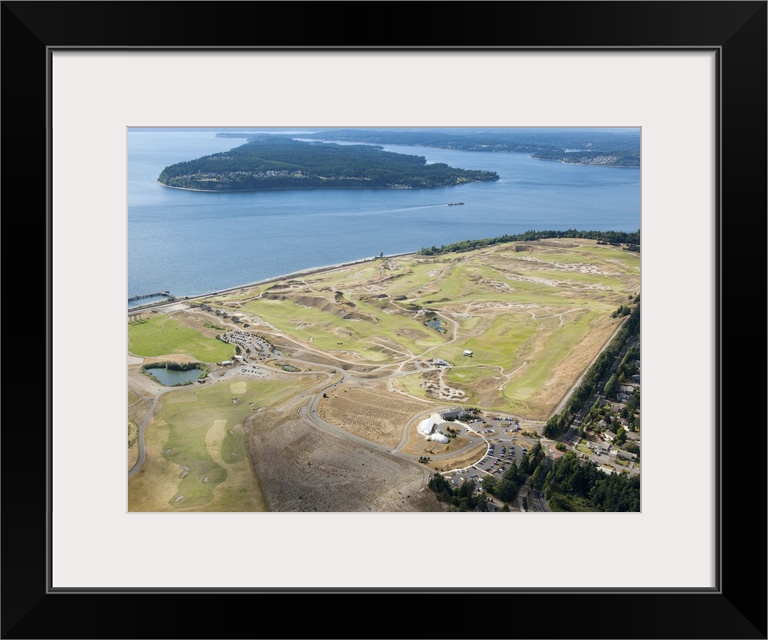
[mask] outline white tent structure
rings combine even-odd
[[[424,436],[428,436],[432,434],[435,428],[436,423],[432,416],[421,421],[417,427],[417,431]]]
[[[423,420],[418,424],[417,429],[418,433],[432,439],[433,441],[445,444],[449,442],[449,439],[443,434],[437,431],[436,430],[437,425],[444,422],[442,418],[439,414],[434,413],[427,418]]]

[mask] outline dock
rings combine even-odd
[[[154,297],[166,296],[170,298],[170,294],[168,290],[164,291],[134,296],[127,299],[129,303],[139,300]]]

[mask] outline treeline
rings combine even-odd
[[[535,481],[539,478],[544,467],[545,452],[540,442],[536,442],[522,459],[519,465],[513,460],[509,469],[498,479],[492,475],[485,478],[483,482],[483,487],[487,492],[505,503],[509,503],[515,500],[529,476]]]
[[[520,466],[513,460],[509,469],[498,479],[492,475],[484,476],[483,481],[483,487],[484,491],[505,503],[510,503],[516,499],[520,490],[530,475],[534,481],[541,476],[544,468],[545,453],[541,443],[537,441],[521,460]],[[428,488],[436,494],[438,500],[449,505],[459,511],[487,511],[487,498],[484,493],[476,491],[474,483],[466,479],[458,488],[454,489],[449,481],[442,474],[435,474],[428,480]]]
[[[468,480],[463,481],[457,489],[453,489],[450,482],[440,473],[436,473],[429,478],[428,483],[428,488],[434,492],[439,501],[450,504],[456,510],[464,512],[469,511],[487,511],[487,496],[482,493],[476,493],[474,483]]]
[[[474,249],[503,243],[533,241],[542,239],[559,238],[579,238],[596,240],[598,244],[621,245],[631,245],[636,246],[638,252],[640,245],[640,231],[630,233],[615,231],[581,231],[574,229],[560,231],[550,230],[535,231],[530,230],[520,234],[506,234],[498,237],[472,240],[466,240],[438,247],[434,246],[422,248],[417,252],[421,255],[429,256],[452,252],[468,251]]]
[[[231,150],[168,166],[161,172],[158,181],[165,186],[209,191],[236,190],[331,188],[426,188],[458,185],[470,182],[499,180],[495,172],[454,168],[442,163],[427,164],[425,157],[387,152],[380,148],[366,145],[340,145],[327,143],[298,141],[282,136],[264,135],[250,138],[247,143]]]
[[[571,502],[563,497],[575,495],[583,499],[583,506],[599,511],[614,512],[640,512],[640,477],[627,474],[606,474],[592,464],[581,464],[576,454],[570,451],[555,461],[544,480],[544,495],[552,511],[565,511],[572,510]]]
[[[630,340],[639,335],[640,325],[640,303],[638,294],[633,300],[631,310],[627,319],[618,331],[611,342],[600,354],[584,376],[579,386],[572,394],[561,412],[550,417],[543,431],[544,435],[549,438],[557,436],[569,425],[576,415],[583,407],[585,402],[593,396],[599,383],[609,371],[615,359]]]
[[[164,368],[169,370],[184,371],[195,369],[200,369],[202,370],[206,368],[203,364],[196,362],[179,363],[168,361],[166,362],[157,362],[148,364],[143,366],[142,369],[146,371],[146,370],[154,368]]]
[[[163,382],[153,376],[151,370],[161,368],[178,371],[186,371],[198,368],[201,372],[199,378],[206,376],[210,373],[210,368],[203,363],[197,362],[191,362],[181,363],[169,361],[150,363],[142,366],[141,371],[157,382]],[[178,382],[170,386],[176,387],[189,385],[193,382],[191,381]]]
[[[629,349],[614,373],[608,380],[604,388],[604,392],[607,398],[615,399],[621,384],[630,381],[632,376],[639,373],[638,367],[636,363],[640,360],[640,351],[639,347],[635,346]]]

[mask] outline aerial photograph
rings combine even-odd
[[[376,128],[254,127],[127,128],[127,327],[127,512],[515,512],[641,512],[640,344],[641,132],[639,127]]]

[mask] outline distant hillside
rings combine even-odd
[[[527,153],[538,159],[558,161],[571,164],[635,167],[640,167],[640,138],[638,129],[615,130],[542,128],[532,129],[509,129],[422,129],[416,130],[380,129],[331,129],[301,136],[307,138],[376,144],[409,145],[468,151],[503,152]]]
[[[500,179],[495,172],[454,168],[443,163],[427,164],[425,157],[387,152],[379,147],[367,145],[341,145],[330,143],[300,141],[281,136],[258,135],[249,138],[247,143],[231,150],[168,166],[160,174],[158,182],[168,187],[208,191],[249,191],[275,189],[348,188],[374,188],[405,189],[442,187],[481,181],[494,181]]]

